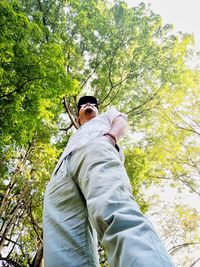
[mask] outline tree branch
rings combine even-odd
[[[43,257],[43,243],[40,243],[37,251],[30,267],[39,267]]]
[[[31,78],[33,79],[28,79],[30,80],[26,81],[19,86],[17,88],[10,92],[1,96],[0,95],[0,99],[3,98],[7,97],[11,95],[16,92],[20,92],[20,91],[26,84],[35,80],[39,80],[42,78]]]
[[[198,258],[196,258],[198,259],[194,261],[189,267],[194,267],[199,260],[200,262],[200,257]]]
[[[31,205],[29,205],[29,209],[27,210],[31,223],[36,234],[41,243],[43,242],[41,236],[41,234],[39,234],[37,228],[41,231],[42,231],[42,229],[35,221],[34,217],[32,213],[32,209]]]
[[[192,245],[199,245],[199,243],[197,242],[187,242],[189,243],[184,243],[179,245],[173,246],[170,250],[169,248],[169,253],[172,254],[176,251],[183,248],[184,247]]]
[[[68,104],[67,103],[67,97],[64,97],[63,99],[63,103],[66,109],[66,111],[70,119],[73,126],[77,129],[79,128],[78,122],[77,124],[74,118],[73,119],[74,116],[70,109]]]
[[[149,102],[153,100],[160,90],[159,88],[155,93],[144,101],[144,102],[137,106],[128,111],[127,114],[131,114],[130,113],[139,109],[144,106]]]

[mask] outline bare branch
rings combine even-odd
[[[43,243],[40,243],[38,249],[31,265],[31,267],[39,267],[43,257]]]
[[[31,223],[36,234],[41,243],[43,242],[41,236],[42,235],[38,232],[38,228],[41,232],[42,230],[42,229],[36,222],[32,213],[32,211],[31,202],[27,211],[31,222]]]
[[[189,267],[194,267],[199,260],[200,262],[200,257],[192,263]]]
[[[80,89],[84,89],[83,88],[86,84],[88,81],[96,71],[99,65],[103,62],[104,58],[103,59],[96,63],[96,65],[93,70],[88,76],[80,87]]]
[[[139,109],[144,106],[149,102],[153,100],[154,100],[154,99],[160,90],[159,88],[155,93],[144,101],[144,102],[128,111],[127,114],[129,114],[134,111]]]
[[[187,242],[189,243],[184,243],[179,245],[173,246],[170,250],[169,248],[169,253],[172,254],[176,251],[182,249],[184,247],[192,245],[199,245],[199,243],[197,242]]]
[[[20,246],[20,244],[18,242],[6,237],[4,237],[5,240],[10,242],[16,245]],[[3,237],[1,234],[0,237]]]
[[[198,195],[199,197],[200,195],[200,193],[189,184],[190,183],[186,181],[179,176],[179,177],[176,178],[180,181],[192,191]]]
[[[63,99],[63,103],[66,109],[66,111],[71,121],[71,122],[76,129],[80,128],[79,127],[78,123],[77,123],[73,117],[74,117],[74,115],[70,109],[68,104],[67,101],[67,97],[64,97]]]
[[[67,133],[69,129],[71,129],[73,125],[72,123],[66,128],[61,128],[58,130],[65,131]]]
[[[20,246],[18,243],[18,241],[20,237],[20,236],[19,234],[17,238],[15,243],[14,241],[13,243],[13,240],[10,240],[9,244],[10,242],[14,244],[13,245],[10,251],[9,250],[9,254],[6,256],[9,258],[13,251],[16,245]]]
[[[17,88],[10,92],[1,96],[0,97],[0,98],[4,98],[9,96],[16,92],[20,92],[23,87],[30,82],[34,81],[35,80],[39,80],[42,78],[31,78],[33,79],[28,79],[30,80],[26,81],[19,86]]]
[[[43,10],[42,4],[40,0],[38,0],[38,4],[39,8],[43,15],[42,18],[43,22],[43,26],[46,26],[47,24],[46,20],[45,13]],[[48,38],[49,40],[47,33],[45,35],[46,42],[48,43]]]

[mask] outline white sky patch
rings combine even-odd
[[[189,33],[194,34],[196,46],[197,50],[200,50],[200,17],[199,13],[200,9],[200,1],[198,0],[183,1],[181,0],[168,0],[164,1],[156,0],[144,0],[143,2],[146,4],[150,4],[151,8],[153,11],[161,16],[164,24],[173,24],[174,26],[175,31],[181,31],[185,33]],[[136,6],[143,1],[133,0],[126,0],[129,6]]]
[[[199,197],[197,194],[191,192],[186,188],[182,189],[182,192],[178,192],[176,187],[172,187],[168,184],[166,182],[165,186],[153,185],[155,186],[148,188],[150,189],[145,189],[145,194],[149,196],[158,195],[159,195],[161,200],[166,202],[167,203],[171,203],[171,204],[175,203],[184,205],[189,206],[192,208],[194,208],[200,212]],[[183,199],[183,195],[184,193],[184,197]]]
[[[163,1],[159,0],[145,0],[141,1],[137,0],[125,0],[130,7],[136,6],[142,2],[148,5],[149,4],[152,11],[157,14],[161,16],[163,23],[163,25],[168,24],[174,24],[174,33],[182,32],[184,33],[193,34],[195,43],[195,52],[200,51],[200,17],[199,13],[200,7],[200,0],[181,1],[183,0],[167,0]],[[191,59],[188,59],[186,63],[192,68],[200,67],[200,57],[196,55]]]

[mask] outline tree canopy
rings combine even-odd
[[[82,1],[74,0],[48,1],[2,0],[0,4],[1,23],[0,34],[0,53],[1,57],[0,74],[1,87],[0,94],[0,166],[0,197],[1,201],[0,212],[1,219],[0,250],[1,256],[14,260],[22,266],[39,266],[42,254],[42,204],[45,187],[50,178],[53,168],[68,140],[77,127],[76,120],[77,110],[76,105],[79,96],[87,93],[98,97],[101,112],[112,105],[128,115],[130,130],[129,134],[121,143],[126,155],[126,168],[131,181],[133,193],[144,213],[154,208],[154,200],[149,200],[145,194],[150,186],[163,186],[163,181],[181,192],[187,189],[199,197],[200,160],[199,155],[199,140],[200,130],[199,126],[200,74],[199,69],[189,67],[187,61],[192,55],[193,38],[190,34],[180,33],[174,35],[171,24],[163,25],[162,18],[143,4],[130,8],[123,0],[108,4],[105,0],[92,0]],[[190,248],[199,249],[198,211],[178,204],[158,215],[162,218],[169,217],[169,223],[159,222],[161,234],[166,235],[170,230],[173,235],[168,235],[167,245],[178,266],[188,266],[199,259],[193,255]],[[186,254],[181,263],[178,253],[183,248]],[[138,138],[134,137],[138,132]]]

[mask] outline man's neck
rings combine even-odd
[[[80,125],[82,126],[89,121],[96,117],[96,116],[92,117],[91,117],[87,119],[81,120],[80,121]]]

